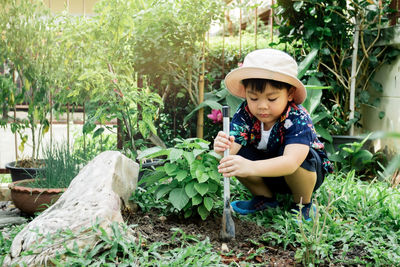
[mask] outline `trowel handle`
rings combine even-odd
[[[230,125],[230,119],[229,115],[230,111],[229,106],[224,106],[222,107],[223,121],[223,129],[224,133],[228,136],[229,139]],[[228,156],[229,154],[229,149],[226,149],[224,152],[224,157]]]

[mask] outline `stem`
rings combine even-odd
[[[339,74],[335,72],[335,71],[325,64],[326,63],[321,62],[321,66],[322,65],[328,69],[329,71],[333,73],[341,84],[346,88],[348,88],[348,84],[347,86]]]

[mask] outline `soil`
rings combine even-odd
[[[44,162],[41,160],[40,160],[23,159],[18,161],[17,160],[15,167],[24,168],[43,168],[44,166]]]
[[[269,230],[249,221],[244,221],[237,218],[233,218],[235,226],[235,239],[225,243],[220,239],[221,221],[221,216],[210,216],[204,221],[200,218],[194,218],[186,219],[175,216],[162,217],[157,210],[152,210],[146,213],[139,211],[133,214],[124,214],[125,221],[129,224],[136,224],[135,230],[150,243],[157,242],[167,243],[169,248],[181,247],[179,241],[171,241],[174,232],[172,229],[177,228],[181,229],[186,235],[190,235],[202,240],[208,237],[215,251],[219,252],[222,258],[223,263],[228,264],[235,262],[239,263],[258,264],[265,266],[301,266],[294,261],[295,252],[292,250],[284,250],[278,247],[272,247],[265,244],[261,239],[262,235]],[[222,252],[222,247],[226,244],[230,252],[228,253]]]

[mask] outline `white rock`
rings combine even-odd
[[[126,208],[130,209],[134,203],[130,203],[129,198],[136,189],[139,169],[139,165],[119,152],[115,151],[107,151],[100,154],[85,166],[73,180],[68,188],[56,202],[28,224],[13,240],[10,254],[6,257],[4,265],[8,266],[12,264],[25,262],[29,266],[45,265],[57,253],[63,253],[65,244],[70,248],[75,241],[81,248],[87,245],[95,245],[99,240],[98,235],[93,231],[86,230],[97,223],[108,233],[112,233],[110,226],[112,222],[123,222],[121,209]],[[72,231],[74,237],[69,236],[63,237],[55,233],[66,230]],[[33,250],[33,255],[21,256],[21,252]],[[48,234],[55,238],[52,242],[44,242]],[[129,238],[134,240],[133,234]],[[42,244],[38,248],[37,244]]]

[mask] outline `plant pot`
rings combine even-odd
[[[146,170],[147,171],[155,170],[156,167],[164,165],[164,160],[162,159],[147,159],[146,161],[142,163],[141,169],[139,172],[138,178],[138,182],[141,180]],[[144,183],[139,186],[144,188],[147,185]]]
[[[9,184],[9,188],[11,192],[11,198],[15,206],[19,209],[24,213],[29,215],[33,215],[37,212],[43,211],[57,201],[57,200],[66,189],[67,188],[34,188],[26,186],[29,182],[36,180],[34,179],[27,179],[14,182]]]
[[[357,136],[339,135],[333,135],[332,138],[333,138],[333,142],[332,143],[335,150],[336,151],[338,151],[340,147],[341,146],[345,144],[353,143],[355,142],[360,143],[363,141],[365,137]],[[364,149],[368,150],[371,145],[371,140],[368,140],[364,143],[363,148]]]
[[[14,162],[7,163],[5,166],[10,172],[11,176],[13,182],[23,180],[36,178],[36,177],[38,174],[42,169],[43,168],[33,168],[21,167],[15,166],[16,164],[15,160]]]

